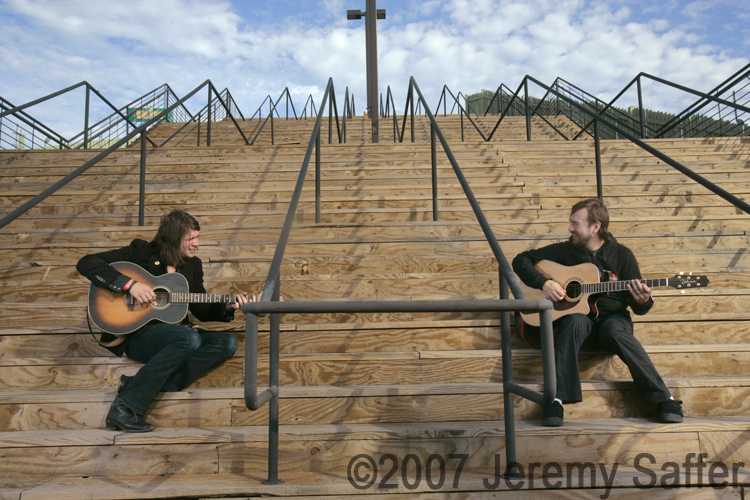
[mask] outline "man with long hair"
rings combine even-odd
[[[654,304],[650,288],[643,283],[638,264],[632,251],[617,242],[608,230],[609,216],[604,202],[599,197],[581,200],[573,206],[569,218],[570,237],[567,241],[523,252],[513,260],[513,270],[527,286],[542,290],[549,301],[557,302],[565,298],[565,291],[561,285],[538,271],[534,265],[543,259],[567,266],[592,263],[598,268],[600,275],[628,282],[628,291],[608,292],[597,300],[598,315],[575,313],[559,319],[560,332],[555,345],[555,358],[557,393],[554,402],[545,409],[542,420],[544,426],[562,426],[564,414],[562,404],[582,402],[582,395],[578,361],[580,348],[599,348],[618,355],[629,368],[639,395],[651,404],[660,403],[659,421],[666,423],[678,423],[683,421],[681,402],[674,399],[643,347],[633,334],[633,326],[628,307],[637,315],[646,314]]]
[[[108,429],[130,432],[148,432],[155,427],[141,419],[158,393],[182,390],[208,371],[222,363],[236,353],[237,341],[231,333],[195,329],[185,324],[172,324],[152,321],[125,337],[117,337],[103,332],[100,342],[118,357],[124,355],[145,365],[132,377],[123,375],[119,382],[118,393],[106,417],[106,425]],[[156,300],[155,292],[146,284],[138,282],[116,270],[110,263],[123,261],[137,264],[155,276],[176,272],[182,274],[187,280],[190,293],[205,293],[202,262],[195,254],[199,247],[199,225],[195,218],[182,210],[175,210],[163,217],[156,235],[151,242],[135,238],[127,247],[85,256],[77,263],[77,270],[95,284],[116,295],[127,293],[143,308]],[[190,304],[189,310],[199,321],[233,321],[235,311],[248,301],[247,293],[236,295],[236,302],[207,304],[203,303]]]

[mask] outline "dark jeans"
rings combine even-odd
[[[153,400],[159,392],[168,392],[181,391],[208,371],[222,363],[233,355],[237,349],[237,342],[233,335],[227,332],[198,331],[184,325],[155,322],[147,325],[131,335],[128,341],[126,352],[129,358],[145,364],[138,372],[118,396],[119,400],[139,414],[144,414]]]
[[[632,323],[628,317],[620,314],[612,314],[594,319],[582,314],[572,314],[562,319],[561,330],[555,346],[555,354],[557,389],[557,397],[565,403],[576,403],[582,401],[582,395],[578,359],[578,355],[582,347],[587,350],[601,349],[619,356],[629,369],[639,395],[651,404],[667,401],[670,397],[670,393],[642,345],[634,336]]]

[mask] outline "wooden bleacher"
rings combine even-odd
[[[397,490],[356,490],[347,481],[348,461],[358,454],[417,456],[423,465],[433,453],[446,459],[448,472],[439,499],[475,498],[487,492],[482,480],[494,473],[495,454],[505,463],[499,317],[489,313],[285,315],[281,321],[281,485],[263,485],[267,468],[267,407],[251,413],[243,402],[244,324],[239,322],[237,355],[181,393],[160,394],[146,417],[158,429],[139,436],[102,429],[120,375],[135,373],[139,364],[110,355],[89,336],[84,310],[89,283],[73,267],[83,254],[127,245],[134,237],[152,238],[161,215],[179,206],[201,221],[201,251],[209,292],[261,291],[313,124],[275,120],[275,147],[265,129],[255,147],[244,146],[229,123],[213,124],[212,147],[195,147],[195,131],[187,130],[165,148],[149,151],[145,227],[137,227],[139,147],[118,151],[0,232],[0,499],[78,498],[244,498],[261,495],[341,497],[363,493],[391,498],[433,498],[424,477],[412,497],[396,473]],[[610,208],[612,233],[636,253],[645,277],[666,277],[682,271],[709,276],[709,288],[683,295],[672,289],[655,290],[656,305],[648,315],[636,318],[636,333],[676,397],[684,401],[685,422],[674,426],[655,423],[656,409],[637,398],[627,369],[617,358],[599,353],[583,353],[584,402],[566,407],[564,428],[540,427],[541,407],[520,398],[515,399],[518,458],[520,464],[590,462],[618,468],[613,495],[641,497],[633,478],[649,481],[632,466],[639,452],[654,456],[653,471],[668,462],[683,463],[689,453],[704,454],[704,463],[749,463],[750,320],[748,216],[627,142],[603,140],[604,194]],[[440,221],[432,223],[429,129],[420,118],[418,142],[393,145],[381,120],[381,145],[361,143],[367,128],[360,117],[347,124],[348,145],[328,145],[324,126],[322,224],[314,224],[314,173],[309,173],[282,268],[281,294],[288,300],[498,298],[498,267],[443,152],[438,152]],[[551,134],[527,143],[521,118],[491,142],[461,142],[457,117],[440,118],[454,153],[509,260],[520,251],[567,238],[568,212],[574,201],[596,194],[593,141],[565,142]],[[750,140],[729,138],[649,141],[654,146],[744,199],[750,191]],[[85,151],[0,151],[1,216],[95,155]],[[680,490],[645,490],[656,497],[737,498],[749,476],[742,468],[736,480],[722,491],[679,479]],[[540,389],[541,353],[514,336],[514,378]],[[577,498],[597,498],[606,492],[601,482],[574,486],[564,493]],[[563,491],[543,488],[538,478],[532,491],[506,492],[520,498],[557,498]],[[453,489],[450,454],[469,454],[459,487]],[[261,325],[260,387],[267,383],[267,319]],[[150,134],[157,144],[175,131],[176,124],[162,124]],[[246,134],[259,123],[242,121]]]

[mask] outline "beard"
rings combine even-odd
[[[570,238],[570,242],[576,247],[580,248],[584,248],[592,239],[593,235],[590,235],[586,237],[575,234],[571,234]]]

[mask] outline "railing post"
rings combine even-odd
[[[637,81],[637,90],[639,109],[639,116],[641,132],[641,138],[646,139],[645,117],[643,105],[642,94],[641,78],[639,74]]]
[[[415,128],[414,117],[414,96],[413,87],[410,86],[411,97],[410,102],[411,124],[411,142],[414,143],[415,141],[415,131],[414,126]]]
[[[459,109],[460,120],[461,126],[461,141],[464,142],[464,113],[462,109]]]
[[[526,123],[527,135],[527,141],[531,141],[531,127],[530,114],[529,101],[528,84],[528,80],[525,80],[524,84],[525,106]]]
[[[329,112],[328,129],[328,144],[332,144],[332,121],[333,117],[332,100],[332,93],[330,93],[328,97],[329,98],[328,107]],[[371,112],[374,107],[374,104],[371,108]]]
[[[200,127],[201,119],[200,114],[198,114],[197,119],[197,146],[200,147]]]
[[[594,117],[594,132],[595,150],[596,172],[597,192],[597,196],[601,199],[603,196],[602,177],[601,154],[600,142],[599,125],[599,121],[598,117]]]
[[[432,123],[430,124],[431,146],[431,154],[432,176],[432,186],[433,208],[433,221],[439,221],[438,212],[438,198],[437,165],[436,131]]]
[[[510,390],[508,385],[513,382],[511,335],[511,316],[509,311],[504,311],[500,313],[501,319],[501,338],[502,356],[504,413],[506,456],[506,466],[505,477],[520,477],[517,467],[516,456],[515,424],[514,415],[513,394]],[[501,269],[499,270],[500,296],[501,300],[509,300],[509,289],[507,281]]]
[[[211,121],[212,117],[211,108],[211,84],[208,87],[208,94],[207,117],[207,139],[206,143],[209,148],[211,145]]]
[[[89,125],[89,120],[90,98],[90,87],[87,83],[86,87],[85,106],[84,129],[83,145],[83,149],[88,149]]]
[[[272,145],[275,145],[275,141],[274,120],[274,112],[272,108],[270,111],[270,116],[271,136],[271,141]]]
[[[279,477],[278,472],[279,450],[279,394],[278,390],[269,402],[269,438],[268,461],[268,479],[262,484],[279,484],[283,482]],[[278,388],[280,380],[279,371],[280,364],[279,360],[280,342],[279,338],[280,326],[280,315],[273,312],[270,316],[270,363],[269,386]],[[279,275],[277,275],[272,300],[278,302],[280,294],[279,289],[280,284]]]
[[[316,198],[315,205],[316,215],[315,213],[316,224],[320,224],[321,204],[321,166],[320,143],[320,130],[318,130],[315,141],[315,159],[316,163],[315,176],[315,180]]]
[[[146,134],[144,129],[141,133],[141,147],[140,170],[139,202],[139,226],[145,226],[145,188],[146,166]]]

